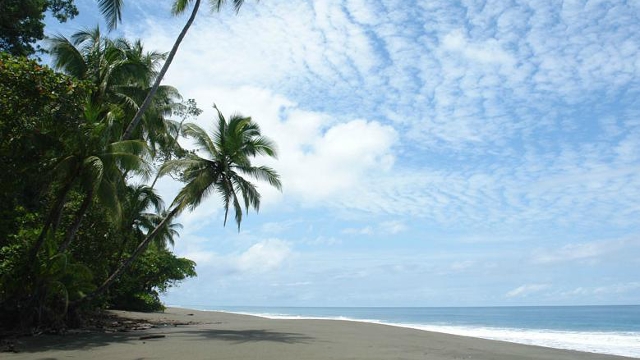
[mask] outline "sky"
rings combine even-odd
[[[211,12],[206,1],[163,82],[177,87],[185,99],[194,98],[204,112],[195,122],[207,129],[214,127],[214,102],[227,117],[235,112],[252,117],[278,146],[278,160],[256,159],[256,163],[274,167],[282,177],[283,192],[258,184],[263,197],[259,213],[251,212],[238,231],[233,224],[223,227],[222,205],[215,195],[177,220],[184,226],[173,251],[197,262],[198,278],[187,280],[163,296],[165,304],[187,306],[482,306],[640,304],[640,26],[640,1],[485,0],[247,0],[237,16],[228,5],[219,13]],[[170,16],[171,1],[127,0],[122,23],[113,35],[142,40],[147,50],[169,51],[187,16]],[[82,15],[63,25],[48,21],[47,34],[67,34],[102,22],[94,0],[75,0]],[[168,204],[181,185],[167,177],[157,185]]]

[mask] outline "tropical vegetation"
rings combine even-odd
[[[48,328],[58,329],[80,323],[87,310],[106,307],[147,311],[163,309],[159,295],[186,278],[196,276],[195,262],[175,255],[170,249],[178,239],[181,225],[175,221],[182,212],[195,209],[207,196],[215,193],[221,200],[226,224],[230,209],[239,230],[244,214],[260,207],[260,194],[254,181],[261,181],[280,190],[281,182],[275,169],[251,164],[256,156],[277,157],[275,144],[261,133],[260,127],[251,118],[236,114],[227,119],[219,109],[209,132],[190,121],[202,113],[193,99],[183,100],[178,90],[160,83],[172,55],[145,50],[141,42],[108,37],[98,27],[77,32],[69,38],[58,36],[48,39],[45,46],[51,56],[53,69],[19,55],[33,53],[2,48],[0,54],[0,160],[3,167],[0,176],[0,327],[25,329]],[[170,175],[185,185],[167,207],[154,187],[159,177]],[[72,0],[42,0],[40,10],[71,11]],[[101,9],[119,16],[121,1],[100,1]],[[185,149],[181,146],[180,138],[191,138],[196,148]],[[176,1],[173,11],[182,12],[191,1]],[[24,40],[29,47],[37,37]],[[195,0],[194,16],[200,1]],[[212,3],[219,8],[224,0]],[[237,9],[243,1],[233,1]]]

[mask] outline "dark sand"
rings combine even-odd
[[[16,345],[17,353],[0,353],[0,358],[9,360],[18,359],[58,360],[67,359],[92,359],[96,360],[119,359],[141,360],[160,359],[227,359],[299,360],[306,359],[404,359],[439,360],[467,359],[482,360],[513,360],[536,359],[561,360],[609,360],[630,358],[561,350],[449,335],[375,324],[330,320],[272,320],[242,315],[169,308],[163,313],[150,313],[113,312],[123,317],[148,320],[156,325],[151,329],[122,332],[88,332],[62,336],[44,335],[18,339]]]

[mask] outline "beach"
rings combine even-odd
[[[140,313],[116,311],[110,312],[118,317],[147,321],[154,326],[143,330],[113,331],[90,331],[61,335],[43,335],[19,338],[15,344],[16,353],[7,352],[2,354],[3,359],[93,359],[97,360],[116,359],[257,359],[272,360],[295,359],[411,359],[444,360],[463,359],[490,360],[522,360],[544,359],[553,360],[630,359],[622,357],[562,350],[444,334],[377,324],[335,320],[277,320],[245,315],[174,308],[168,308],[162,313]]]

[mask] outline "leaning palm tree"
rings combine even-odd
[[[81,223],[92,203],[96,200],[103,204],[114,220],[119,221],[122,213],[120,201],[122,190],[126,185],[126,174],[134,174],[146,179],[150,174],[150,167],[147,160],[148,150],[147,144],[140,140],[113,141],[110,135],[108,115],[104,119],[103,114],[109,111],[92,108],[91,104],[87,104],[85,110],[85,129],[78,134],[80,138],[73,142],[73,148],[69,150],[70,154],[63,157],[55,168],[65,174],[74,174],[83,193],[84,198],[72,222],[65,235],[65,239],[59,248],[60,253],[65,251],[74,240]]]
[[[129,258],[120,265],[102,285],[81,301],[90,300],[102,294],[146,249],[151,241],[158,235],[167,230],[167,226],[178,214],[187,209],[194,210],[204,198],[214,192],[218,193],[222,199],[224,210],[224,224],[226,224],[229,208],[233,207],[236,222],[239,230],[244,213],[251,208],[259,210],[261,196],[258,191],[256,185],[247,180],[243,176],[266,182],[279,190],[282,186],[279,176],[274,169],[264,166],[256,166],[251,163],[251,159],[259,155],[265,155],[276,159],[277,153],[274,143],[266,137],[262,136],[259,126],[249,117],[234,115],[227,121],[221,112],[215,107],[218,114],[217,125],[211,137],[199,126],[190,123],[185,125],[184,135],[193,138],[197,147],[196,151],[181,159],[169,160],[160,169],[161,174],[177,173],[181,174],[182,181],[186,183],[172,203],[168,212],[164,218],[146,237],[137,247]]]
[[[279,177],[274,170],[268,167],[252,165],[250,159],[258,155],[277,157],[274,142],[261,135],[259,126],[249,117],[234,115],[227,121],[217,107],[218,121],[217,127],[211,137],[200,127],[192,123],[186,124],[183,131],[184,135],[195,140],[197,151],[207,156],[202,157],[196,153],[191,153],[182,159],[170,160],[160,169],[160,174],[177,173],[182,174],[182,179],[186,184],[176,197],[171,207],[182,210],[188,208],[192,210],[211,192],[216,192],[221,196],[224,209],[224,225],[227,221],[229,209],[233,205],[236,223],[239,229],[243,215],[243,205],[246,212],[251,207],[259,210],[260,194],[252,183],[244,179],[241,175],[247,175],[259,180],[265,181],[276,188],[281,189]]]
[[[139,41],[132,44],[124,39],[111,39],[102,35],[98,27],[77,32],[69,39],[59,35],[49,39],[49,48],[55,67],[76,78],[90,82],[94,88],[85,105],[84,113],[85,118],[72,141],[65,141],[66,152],[56,167],[60,188],[55,190],[54,201],[38,238],[32,249],[31,258],[35,257],[48,235],[55,232],[59,224],[67,196],[79,181],[85,196],[60,248],[64,251],[75,237],[82,219],[92,203],[94,195],[98,195],[100,201],[114,209],[117,197],[109,194],[118,194],[114,186],[122,182],[126,175],[137,171],[134,165],[126,165],[126,157],[138,165],[143,164],[139,155],[147,148],[143,141],[135,140],[120,141],[124,118],[134,113],[138,107],[136,103],[141,101],[157,73],[156,68],[165,55],[155,52],[145,52]],[[156,150],[156,138],[171,137],[165,117],[178,104],[179,94],[172,87],[161,87],[154,100],[154,105],[145,120],[145,127],[139,130],[136,139],[148,140],[150,149]],[[171,142],[165,140],[164,151],[168,153]],[[126,153],[132,149],[135,153]]]
[[[151,104],[153,98],[159,87],[161,82],[170,66],[179,47],[186,34],[194,21],[200,6],[201,0],[175,0],[171,11],[175,15],[183,14],[192,2],[193,6],[190,17],[178,36],[164,64],[155,80],[144,101],[130,122],[122,136],[122,139],[129,139],[145,113]],[[101,11],[105,17],[110,29],[116,28],[121,19],[121,11],[124,1],[122,0],[98,0],[99,6]],[[227,0],[210,0],[212,10],[219,11]],[[245,0],[232,0],[236,13],[240,9]]]
[[[141,241],[145,238],[147,233],[153,230],[166,216],[167,212],[164,208],[164,203],[161,198],[153,187],[146,185],[139,184],[135,185],[127,186],[124,205],[123,207],[122,228],[127,230],[128,233],[132,234],[134,239]],[[154,240],[160,248],[164,248],[168,245],[174,246],[174,239],[179,237],[178,229],[182,229],[182,225],[178,223],[172,223],[166,225],[164,230],[159,233]],[[126,235],[120,247],[122,252],[127,248],[127,242],[131,237]]]
[[[54,204],[51,208],[38,238],[32,249],[31,256],[35,257],[49,235],[56,232],[66,201],[73,188],[77,188],[81,192],[83,199],[59,247],[59,252],[64,252],[74,240],[83,219],[94,201],[100,202],[116,220],[120,217],[120,190],[125,184],[125,173],[135,174],[145,178],[149,176],[150,170],[147,160],[148,148],[145,142],[140,140],[112,141],[111,118],[115,112],[112,107],[99,106],[88,101],[85,105],[83,122],[75,132],[71,132],[68,139],[62,142],[63,151],[61,156],[55,159],[56,163],[50,175],[61,184],[54,192]]]

